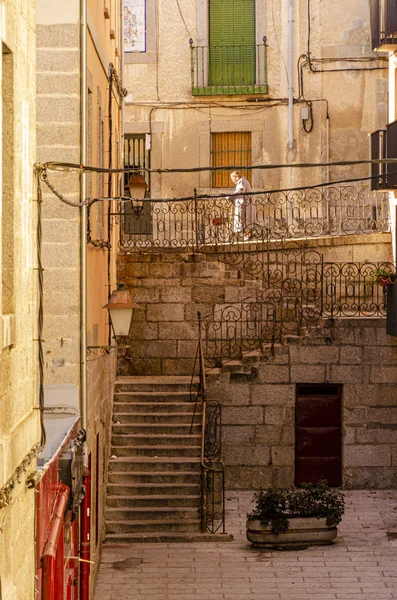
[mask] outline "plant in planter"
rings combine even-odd
[[[396,273],[392,269],[391,267],[381,267],[376,269],[375,274],[375,279],[380,286],[391,285],[396,283],[397,277]]]
[[[306,484],[300,489],[289,488],[285,489],[271,488],[254,493],[255,508],[247,516],[247,539],[256,546],[267,547],[303,546],[319,544],[329,544],[337,535],[337,526],[340,522],[344,513],[344,498],[341,492],[334,489],[330,489],[325,481],[321,481],[316,485]]]

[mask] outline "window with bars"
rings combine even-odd
[[[146,148],[146,134],[134,134],[132,135],[126,135],[124,141],[124,167],[135,171],[144,177],[148,186],[146,190],[145,197],[150,197],[150,173],[142,169],[150,169],[150,150]],[[128,202],[125,206],[124,217],[124,233],[134,235],[146,235],[151,234],[152,230],[151,210],[150,203],[145,203],[141,212],[136,214]],[[132,173],[125,173],[124,184],[126,186]]]
[[[251,170],[239,168],[245,166],[251,166],[252,162],[252,149],[251,132],[222,132],[211,134],[211,166],[216,167],[226,167],[225,170],[213,171],[212,176],[212,187],[216,188],[233,187],[230,177],[231,172],[236,169],[232,168],[236,166],[243,176],[251,183]]]

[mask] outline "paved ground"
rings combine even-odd
[[[248,492],[227,492],[228,531],[235,536],[234,542],[221,544],[138,544],[126,547],[116,547],[104,549],[94,600],[382,600],[397,599],[397,490],[376,492],[362,491],[346,492],[346,514],[339,528],[339,536],[332,546],[314,547],[299,551],[271,552],[253,549],[245,539],[245,516],[251,505],[252,494]]]

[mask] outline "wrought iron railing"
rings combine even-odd
[[[191,56],[191,79],[192,95],[219,95],[268,93],[267,76],[267,48],[264,37],[263,44],[234,45],[220,46],[193,46],[193,40],[190,40]]]
[[[262,284],[265,288],[253,295],[235,303],[216,306],[215,310],[204,318],[205,344],[204,354],[208,365],[217,365],[224,359],[237,359],[247,352],[257,350],[262,353],[288,335],[299,335],[302,329],[316,326],[322,318],[377,318],[386,316],[386,297],[380,273],[396,273],[396,267],[390,263],[335,263],[325,262],[317,252],[302,253],[300,261],[287,261],[270,264],[267,278]]]
[[[145,208],[149,215],[142,218],[142,206],[131,203],[121,204],[117,214],[121,219],[121,237],[119,245],[121,251],[130,253],[141,252],[184,251],[209,252],[233,246],[233,252],[241,248],[245,251],[273,241],[288,240],[326,236],[336,236],[389,231],[390,227],[389,201],[388,194],[371,192],[368,184],[299,189],[292,191],[262,192],[238,195],[198,196],[192,199],[171,200],[157,199],[145,200]],[[135,227],[130,227],[132,219]]]
[[[201,529],[203,533],[208,532],[213,534],[221,532],[225,535],[225,496],[224,465],[221,453],[221,406],[218,402],[206,402],[206,381],[204,359],[201,315],[198,312],[199,339],[193,372],[195,376],[197,361],[199,366],[199,381],[190,433],[191,432],[199,404],[202,411],[201,469]]]

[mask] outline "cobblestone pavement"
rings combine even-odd
[[[346,513],[340,526],[338,538],[332,546],[319,546],[302,550],[270,552],[251,548],[245,537],[245,514],[251,507],[252,492],[227,492],[228,532],[233,534],[235,539],[232,543],[156,544],[138,544],[121,547],[104,548],[96,589],[95,600],[382,600],[397,599],[397,490],[389,491],[358,491],[346,492]]]

